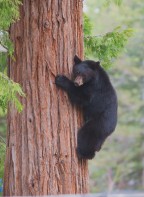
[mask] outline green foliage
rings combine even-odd
[[[19,84],[15,83],[7,77],[5,73],[7,61],[7,54],[0,53],[0,58],[1,56],[0,61],[0,106],[3,110],[4,111],[6,110],[9,102],[12,102],[20,113],[21,109],[22,111],[22,106],[20,102],[17,97],[18,95],[20,96],[24,96],[24,94]],[[11,58],[15,58],[13,56],[13,44],[9,38],[9,35],[7,31],[6,31],[9,27],[11,23],[15,22],[19,17],[19,6],[21,5],[21,1],[19,0],[13,0],[15,1],[7,0],[0,0],[0,44],[6,48],[8,52],[8,54]]]
[[[0,72],[4,72],[6,68],[7,62],[7,54],[5,53],[0,53]]]
[[[0,29],[3,30],[7,30],[9,28],[10,24],[14,22],[14,21],[18,19],[19,15],[19,8],[18,10],[20,3],[21,5],[21,1],[19,0],[13,0],[15,1],[9,0],[0,0]]]
[[[121,5],[123,0],[106,0],[105,5],[108,6],[112,3],[114,3],[119,6]]]
[[[11,102],[13,103],[19,112],[22,111],[23,108],[20,102],[17,97],[18,95],[20,96],[24,96],[24,94],[19,84],[17,83],[15,83],[7,77],[7,76],[0,72],[0,108],[1,106],[3,110],[6,110],[7,108],[8,103]]]
[[[116,27],[113,32],[106,33],[105,35],[95,36],[85,36],[85,40],[84,38],[85,44],[85,53],[87,57],[89,54],[93,54],[93,55],[97,60],[101,61],[102,66],[107,69],[108,68],[112,65],[113,60],[117,58],[119,55],[124,49],[127,43],[128,39],[132,36],[133,32],[133,30],[129,28],[124,30],[121,30],[120,27]]]
[[[84,19],[84,35],[91,35],[92,29],[92,24],[88,16],[84,13],[83,17]]]

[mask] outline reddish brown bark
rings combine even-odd
[[[15,46],[15,54],[14,52],[15,61],[10,60],[10,77],[15,81],[21,84],[27,97],[21,99],[24,106],[23,112],[19,114],[13,106],[9,106],[8,119],[7,151],[5,167],[4,190],[4,195],[40,195],[55,194],[78,193],[86,193],[88,190],[88,178],[87,161],[78,161],[75,149],[76,145],[77,131],[80,125],[81,119],[81,115],[78,109],[74,108],[70,103],[65,93],[55,87],[54,81],[56,73],[65,73],[69,78],[72,68],[74,54],[77,54],[82,57],[83,55],[83,42],[82,19],[82,0],[30,0],[23,0],[23,5],[20,10],[20,20],[11,26],[10,31],[10,36]]]

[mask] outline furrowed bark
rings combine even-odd
[[[82,59],[83,55],[83,41],[82,18],[82,0],[40,0],[23,0],[23,4],[20,9],[20,20],[10,26],[10,37],[14,44],[15,50],[14,54],[15,60],[11,58],[9,68],[10,78],[16,82],[20,83],[23,89],[26,94],[26,98],[20,98],[25,109],[19,114],[12,104],[9,106],[8,117],[7,150],[5,166],[4,191],[4,196],[19,195],[35,195],[84,193],[88,192],[88,175],[87,162],[82,160],[78,160],[76,153],[77,131],[81,124],[82,120],[80,111],[70,104],[66,94],[57,88],[54,82],[57,74],[64,74],[69,77],[72,70],[73,60],[74,55],[78,54]]]

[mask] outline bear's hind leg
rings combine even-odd
[[[97,152],[100,151],[101,147],[104,142],[106,138],[103,134],[103,129],[105,129],[99,126],[99,121],[97,121],[93,119],[94,120],[90,120],[84,124],[80,130],[78,131],[77,148],[77,153],[79,158],[88,159],[92,159],[95,155],[96,150]]]

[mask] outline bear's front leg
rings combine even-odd
[[[68,91],[68,89],[69,89],[72,82],[65,76],[63,75],[57,75],[55,79],[55,84],[59,87],[66,91]]]
[[[75,86],[74,83],[65,76],[63,75],[57,75],[55,79],[55,82],[57,86],[61,88],[65,91],[66,91],[68,95],[70,100],[73,104],[82,105],[84,100],[84,96],[82,96],[80,91],[79,91],[78,87]]]

